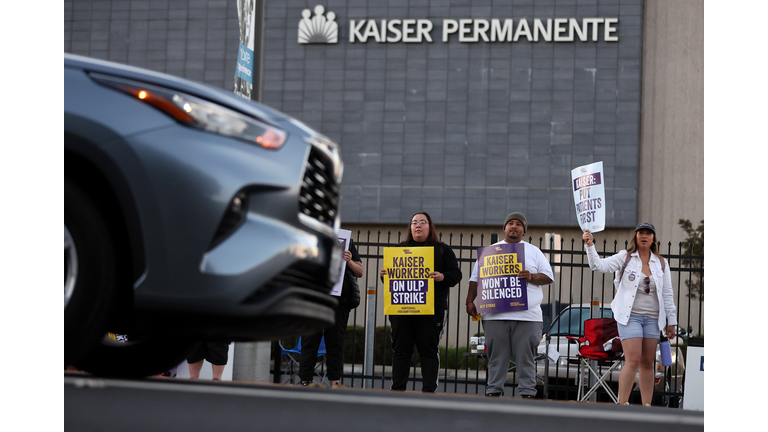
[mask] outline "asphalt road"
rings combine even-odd
[[[634,406],[618,406],[614,404],[512,399],[490,399],[483,396],[446,394],[396,393],[384,390],[308,388],[287,385],[179,380],[167,378],[151,378],[140,380],[103,379],[76,374],[64,374],[65,430],[69,432],[82,431],[183,431],[278,430],[401,432],[410,431],[487,430],[586,431],[647,431],[652,428],[666,432],[679,431],[704,431],[704,413],[674,409]]]

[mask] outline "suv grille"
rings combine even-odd
[[[313,218],[328,226],[333,228],[338,210],[338,201],[339,189],[334,178],[334,170],[333,161],[321,151],[312,146],[303,179],[299,199],[299,209],[301,213]]]
[[[250,304],[257,303],[263,298],[278,290],[288,287],[297,287],[306,288],[323,293],[330,293],[333,286],[330,282],[320,283],[318,281],[327,280],[327,272],[321,269],[316,271],[308,269],[304,264],[299,263],[291,266],[280,273],[264,284],[263,287],[243,301],[244,304]]]

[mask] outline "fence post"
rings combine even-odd
[[[556,315],[555,296],[556,292],[555,285],[557,282],[557,274],[560,270],[556,264],[553,273],[553,279],[552,283],[548,285],[550,309],[548,315],[550,317],[542,322],[545,339],[545,347],[544,370],[546,379],[543,382],[543,399],[549,399],[549,352],[551,340],[550,325],[554,320]],[[555,260],[554,250],[556,247],[556,239],[560,236],[554,233],[546,233],[545,237],[550,251],[549,256],[550,265],[560,260]]]
[[[366,328],[364,347],[365,352],[364,357],[364,368],[363,375],[367,377],[373,377],[374,351],[375,323],[376,311],[376,287],[369,287],[367,291],[367,305]],[[363,384],[363,388],[373,388],[373,382],[372,378],[365,378]]]

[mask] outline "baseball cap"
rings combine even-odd
[[[656,232],[655,228],[653,224],[647,222],[643,222],[638,225],[635,231],[636,232],[645,229],[649,230],[656,234]]]

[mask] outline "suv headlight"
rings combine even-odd
[[[190,127],[212,133],[234,138],[269,149],[278,149],[285,143],[287,136],[286,132],[270,125],[265,124],[253,118],[217,104],[182,92],[157,86],[95,73],[90,73],[91,78],[101,84],[124,92],[158,109],[171,117],[181,124]]]

